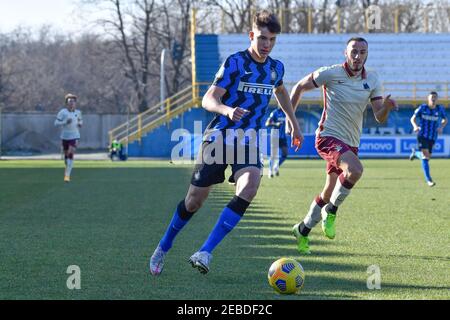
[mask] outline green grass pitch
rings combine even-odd
[[[210,274],[202,275],[188,264],[187,258],[201,246],[215,223],[220,211],[233,196],[234,188],[227,184],[217,185],[204,206],[179,235],[167,258],[163,274],[155,279],[148,273],[148,260],[164,231],[178,202],[184,197],[191,175],[191,165],[172,165],[165,161],[131,161],[123,163],[77,161],[70,184],[63,184],[63,161],[0,161],[0,299],[277,299],[450,299],[450,160],[434,159],[429,163],[437,186],[431,189],[425,184],[419,161],[397,160],[364,160],[365,171],[362,179],[338,211],[336,240],[324,239],[318,227],[310,233],[312,256],[298,256],[291,229],[305,214],[314,196],[320,192],[324,181],[324,161],[306,160],[288,160],[282,168],[280,177],[270,180],[264,177],[258,195],[237,228],[215,250]],[[305,285],[300,295],[284,296],[276,294],[267,283],[267,271],[273,261],[283,256],[297,259],[306,271]],[[72,264],[81,268],[81,290],[67,290],[67,268]],[[381,273],[381,290],[369,290],[366,285],[369,275],[366,270],[372,265],[380,266]]]

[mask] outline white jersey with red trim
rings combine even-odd
[[[58,112],[54,125],[62,127],[60,138],[63,140],[69,140],[80,139],[79,127],[83,124],[81,111],[77,110],[69,111],[66,107]]]
[[[353,147],[359,146],[362,129],[364,112],[369,102],[378,99],[382,99],[382,88],[377,73],[363,69],[360,75],[355,76],[345,63],[320,68],[313,73],[313,82],[316,87],[322,86],[324,97],[324,108],[320,122],[316,134],[321,137],[330,136],[338,139]]]

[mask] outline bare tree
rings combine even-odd
[[[107,35],[111,37],[122,53],[119,61],[123,68],[124,75],[132,82],[135,93],[137,97],[139,111],[142,112],[148,107],[148,92],[150,72],[150,49],[151,45],[150,40],[151,26],[155,18],[154,13],[155,0],[137,0],[133,1],[119,0],[89,0],[83,2],[99,7],[99,9],[107,10],[111,13],[109,18],[97,21],[104,29]]]
[[[226,32],[237,33],[241,33],[245,32],[250,29],[251,23],[252,15],[257,6],[256,1],[252,0],[208,0],[206,4],[220,9],[220,13],[224,15],[231,24],[231,28],[226,25],[225,30]],[[221,21],[218,18],[217,21]]]
[[[294,8],[291,7],[293,1],[291,0],[269,0],[267,6],[273,12],[278,15],[282,28],[282,32],[285,33],[289,33],[291,30],[291,28],[292,12]]]
[[[75,40],[70,39],[67,35],[54,34],[50,29],[45,27],[39,30],[37,34],[18,29],[10,34],[0,35],[0,68],[2,89],[0,95],[1,100],[9,111],[40,111],[53,112],[60,108],[63,103],[64,94],[70,91],[80,96],[79,103],[81,108],[87,112],[117,113],[126,111],[124,102],[132,89],[128,80],[123,77],[120,66],[116,63],[120,54],[110,42],[101,40],[98,35],[86,35]]]
[[[196,0],[163,0],[159,1],[141,0],[128,1],[122,0],[85,0],[84,2],[101,8],[105,6],[111,11],[111,18],[97,22],[107,31],[107,38],[120,49],[121,55],[118,62],[123,66],[125,76],[132,82],[139,106],[138,110],[141,112],[147,109],[150,103],[157,103],[155,88],[159,87],[159,79],[160,57],[162,49],[168,49],[169,55],[167,72],[165,80],[169,95],[179,91],[190,79],[189,58],[190,48],[189,33],[191,9]]]
[[[450,27],[449,29],[450,21],[450,2],[447,0],[437,0],[432,3],[428,4],[424,9],[424,16],[429,24],[426,31],[429,32],[437,32],[446,33],[450,32]]]
[[[396,11],[398,16],[398,20],[399,32],[404,32],[408,33],[417,32],[421,27],[421,23],[423,23],[423,18],[418,14],[422,5],[422,1],[418,0],[409,0],[407,7],[400,1],[394,3],[395,7],[395,11]]]
[[[170,64],[166,74],[165,81],[168,92],[171,95],[177,92],[191,80],[191,73],[189,60],[190,56],[190,27],[192,6],[197,2],[193,0],[165,0],[157,6],[157,15],[161,18],[154,22],[151,36],[154,43],[158,44],[155,48],[153,55],[156,65],[160,65],[159,53],[164,49],[168,49],[170,55],[168,61]]]
[[[291,5],[291,13],[289,23],[289,32],[296,33],[304,33],[308,32],[308,24],[310,5],[310,1],[306,0],[295,0]]]
[[[9,51],[8,41],[9,39],[4,35],[0,35],[0,103],[5,104],[8,100],[9,96],[13,93],[13,87],[11,84],[11,78],[16,71],[14,69],[14,64],[10,60],[11,56],[8,51]]]
[[[335,25],[336,27],[336,10],[331,10],[331,4],[328,0],[324,0],[320,9],[315,15],[315,19],[319,22],[317,25],[317,29],[318,33],[329,33],[336,30]]]
[[[393,32],[396,16],[400,32],[448,32],[450,13],[447,0],[440,0],[427,4],[420,0],[412,0],[410,7],[402,7],[400,0],[341,0],[337,1],[281,0],[122,0],[80,0],[98,10],[109,10],[109,19],[95,22],[102,27],[103,33],[92,32],[76,37],[59,33],[47,26],[34,30],[19,28],[7,34],[0,34],[0,101],[7,111],[39,111],[54,112],[62,106],[64,94],[70,91],[80,96],[79,103],[84,112],[123,113],[127,111],[131,96],[136,103],[131,112],[145,111],[149,105],[159,102],[160,68],[160,55],[163,48],[168,50],[165,81],[169,96],[178,92],[191,82],[190,43],[190,16],[192,8],[199,8],[197,32],[247,32],[250,25],[250,17],[257,9],[268,8],[280,15],[284,32],[308,32],[308,10],[311,9],[313,23],[312,33],[337,32],[337,9],[340,9],[340,32],[345,33],[363,32],[365,28],[365,10],[374,3],[381,8],[382,32]],[[221,28],[222,17],[226,18],[226,26]]]

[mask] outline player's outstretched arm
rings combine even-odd
[[[387,95],[384,99],[380,99],[374,100],[371,102],[375,118],[378,123],[384,123],[387,119],[391,110],[396,109],[398,108],[397,104],[395,100],[391,98],[391,94]]]
[[[246,115],[249,111],[238,107],[234,108],[224,105],[221,101],[222,97],[226,92],[226,90],[220,87],[212,85],[208,90],[202,100],[202,107],[208,111],[215,113],[220,114],[227,117],[236,122],[240,121],[242,117]]]
[[[313,78],[313,74],[308,75],[302,79],[292,88],[290,98],[293,108],[294,112],[296,110],[298,106],[302,96],[304,93],[313,89],[317,88],[317,87],[314,82]]]
[[[295,145],[296,147],[295,151],[298,151],[300,149],[304,139],[303,135],[301,131],[294,112],[288,92],[284,85],[281,85],[275,89],[275,95],[278,102],[281,108],[286,115],[287,119],[287,126],[291,129],[290,132],[292,140],[291,146]]]

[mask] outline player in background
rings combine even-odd
[[[288,153],[288,148],[286,132],[286,117],[282,109],[278,108],[271,112],[271,113],[266,121],[266,126],[271,128],[270,142],[271,140],[271,152],[269,160],[268,177],[272,179],[274,175],[279,177],[279,169],[284,161],[286,160]],[[281,148],[281,157],[278,155]]]
[[[382,123],[386,121],[391,110],[396,108],[396,102],[388,96],[383,99],[380,80],[375,72],[366,70],[364,66],[368,56],[368,42],[362,38],[351,38],[348,42],[344,53],[345,59],[344,63],[320,68],[314,72],[306,76],[295,85],[291,92],[291,100],[295,110],[299,103],[303,93],[316,88],[323,87],[324,107],[321,119],[316,134],[315,147],[319,154],[327,163],[325,185],[321,193],[312,202],[309,210],[304,220],[293,227],[293,232],[297,240],[299,253],[310,254],[308,233],[322,219],[322,231],[327,238],[335,239],[335,221],[338,208],[349,194],[362,175],[363,167],[358,157],[358,150],[362,128],[364,111],[370,101],[377,122]]]
[[[62,141],[62,146],[64,151],[65,163],[65,167],[64,182],[70,182],[71,174],[73,167],[74,156],[80,135],[79,129],[81,128],[83,124],[81,111],[76,109],[77,97],[70,93],[65,96],[65,101],[66,107],[60,110],[57,116],[54,125],[62,128],[60,137]]]
[[[222,211],[216,224],[201,248],[189,258],[189,262],[202,273],[207,273],[210,269],[210,263],[213,251],[220,242],[231,232],[241,219],[255,196],[259,187],[262,169],[258,139],[248,141],[241,139],[238,133],[240,131],[257,133],[263,124],[263,120],[273,92],[286,115],[292,129],[292,140],[300,149],[303,138],[294,114],[288,92],[283,83],[284,67],[282,63],[269,57],[281,28],[276,15],[264,10],[254,15],[252,29],[249,34],[251,44],[247,50],[235,53],[227,58],[217,73],[214,81],[203,98],[202,107],[217,114],[208,126],[203,136],[203,142],[186,197],[180,202],[166,231],[150,259],[150,273],[157,276],[162,272],[165,258],[173,243],[175,237],[201,207],[208,196],[214,184],[223,183],[225,179],[224,172],[229,164],[232,169],[232,174],[236,183],[235,195]],[[207,153],[212,145],[224,150],[225,161],[208,162],[214,155]],[[238,154],[234,154],[232,159],[226,157],[243,146],[245,147],[246,158],[241,161]],[[255,161],[250,160],[253,154]],[[224,141],[221,145],[216,141]]]
[[[413,148],[410,156],[410,160],[414,160],[414,158],[421,159],[424,175],[428,186],[432,187],[436,184],[432,179],[430,173],[429,161],[431,158],[432,150],[437,138],[438,134],[442,134],[444,128],[448,122],[444,106],[437,104],[438,98],[437,92],[429,92],[428,98],[428,102],[419,106],[415,111],[410,120],[413,127],[413,131],[417,132],[418,152]]]

